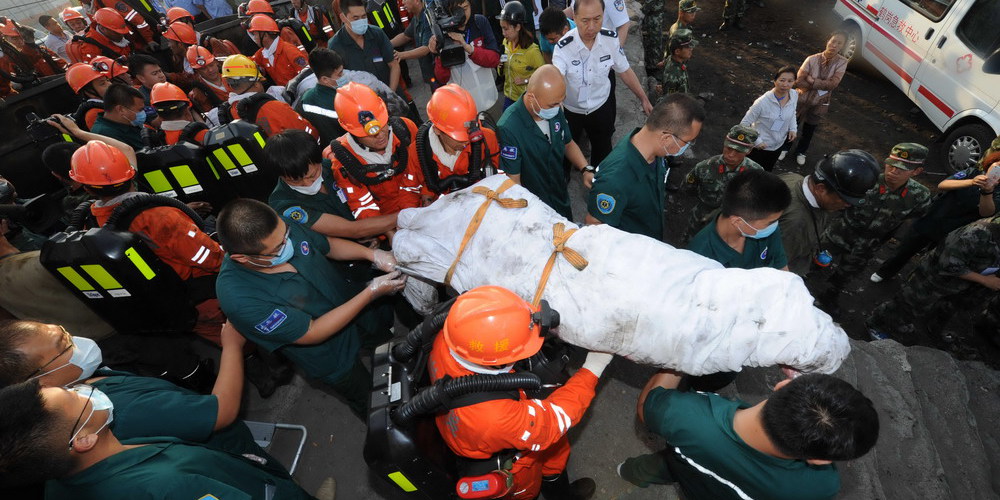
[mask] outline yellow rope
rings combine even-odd
[[[479,228],[490,205],[495,201],[503,208],[523,208],[527,206],[527,201],[523,199],[501,198],[500,195],[515,184],[514,180],[506,179],[495,192],[484,186],[477,186],[471,191],[474,193],[484,195],[486,199],[473,216],[466,231],[454,260],[447,272],[444,281],[444,285],[449,285],[456,269],[458,263],[468,244]]]
[[[553,239],[554,249],[544,267],[536,292],[531,304],[535,307],[539,306],[545,287],[553,269],[557,256],[561,253],[565,259],[578,270],[581,271],[587,267],[588,261],[576,251],[566,246],[567,241],[578,229],[566,230],[564,224],[560,222],[553,225]]]

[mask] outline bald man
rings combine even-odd
[[[538,68],[530,78],[525,93],[513,104],[505,110],[498,123],[500,148],[500,168],[515,181],[521,184],[565,218],[572,220],[566,176],[563,164],[564,158],[583,174],[583,184],[590,188],[595,170],[588,162],[573,138],[561,105],[566,95],[566,85],[563,76],[555,66],[548,64]]]

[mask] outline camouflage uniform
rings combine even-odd
[[[723,13],[723,18],[727,21],[733,21],[738,18],[742,18],[745,14],[747,7],[746,0],[726,0],[725,3]]]
[[[746,158],[735,168],[726,167],[721,154],[700,162],[690,171],[686,178],[685,191],[696,195],[697,199],[687,228],[684,234],[684,240],[688,239],[709,223],[712,214],[721,206],[723,196],[726,186],[735,175],[748,169],[763,169],[753,160]],[[752,128],[738,125],[731,128],[726,137],[724,146],[734,149],[742,153],[748,153],[751,149],[759,134]]]
[[[690,87],[688,81],[687,67],[685,62],[677,62],[673,57],[673,51],[679,48],[694,47],[698,45],[697,40],[694,40],[692,31],[684,28],[676,32],[670,38],[667,49],[664,54],[664,58],[666,63],[659,81],[662,88],[660,95],[665,95],[679,92],[686,93],[690,93]]]
[[[669,31],[669,35],[672,36],[680,29],[685,29],[692,30],[691,26],[682,22],[682,21],[678,20],[670,27]]]
[[[668,19],[664,7],[665,0],[650,0],[642,3],[641,10],[644,16],[640,25],[644,51],[646,73],[648,77],[658,78],[662,70],[656,66],[662,61],[662,52],[664,45],[663,31]]]
[[[867,322],[868,328],[885,334],[905,336],[916,331],[916,324],[923,324],[931,334],[937,333],[953,315],[956,309],[967,309],[969,304],[985,307],[981,300],[970,300],[970,294],[974,297],[986,291],[995,294],[976,283],[958,277],[970,272],[995,274],[1000,266],[1000,218],[977,220],[954,231],[919,263],[903,285],[900,294],[876,308]],[[991,307],[993,316],[998,316],[995,307]]]

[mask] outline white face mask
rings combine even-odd
[[[310,196],[315,195],[320,192],[323,184],[323,176],[319,175],[311,185],[307,186],[301,186],[293,185],[289,184],[289,187],[293,190],[299,193]]]
[[[94,340],[82,337],[73,336],[72,339],[73,344],[71,358],[67,363],[55,368],[34,376],[30,379],[40,378],[71,365],[75,366],[81,369],[81,375],[72,382],[75,382],[86,379],[92,376],[99,367],[103,360],[101,349]]]

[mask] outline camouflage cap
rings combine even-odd
[[[928,148],[922,145],[915,143],[901,143],[894,146],[893,147],[888,158],[886,158],[884,163],[893,167],[905,170],[912,170],[917,168],[921,168],[928,155]]]
[[[725,138],[724,145],[741,153],[749,153],[758,137],[758,132],[754,129],[750,127],[741,125],[736,125],[730,129]]]
[[[697,12],[702,10],[697,4],[696,0],[679,0],[678,7],[679,5],[679,10],[688,13]]]
[[[669,43],[670,50],[674,50],[679,48],[694,47],[698,45],[698,41],[694,39],[694,35],[691,29],[682,28],[677,30],[670,36]]]
[[[991,143],[991,145],[989,149],[996,151],[996,150],[1000,150],[1000,136],[997,136]]]

